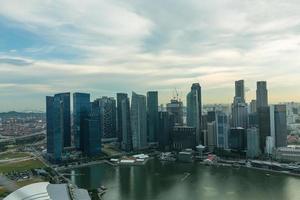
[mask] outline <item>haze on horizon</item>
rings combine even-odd
[[[176,87],[183,101],[193,82],[199,82],[202,87],[204,104],[232,102],[234,91],[234,80],[244,79],[248,89],[247,102],[255,97],[256,80],[264,80],[268,81],[269,99],[271,103],[287,101],[300,101],[300,55],[300,5],[298,0],[283,1],[279,0],[244,0],[205,1],[193,0],[186,1],[174,0],[132,0],[128,1],[78,0],[1,0],[0,5],[0,111],[33,109],[45,110],[45,96],[60,92],[68,91],[73,92],[78,91],[91,93],[93,98],[105,95],[114,96],[116,92],[132,92],[145,93],[149,90],[159,90],[160,103],[167,103],[173,94]]]

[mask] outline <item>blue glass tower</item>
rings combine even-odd
[[[83,145],[81,141],[82,141],[83,135],[83,123],[85,118],[87,118],[87,117],[90,112],[91,107],[90,102],[90,94],[84,93],[74,93],[73,96],[73,126],[74,142],[76,149],[80,149],[82,150]]]

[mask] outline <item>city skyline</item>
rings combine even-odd
[[[159,91],[159,103],[168,103],[176,87],[183,102],[191,84],[198,81],[202,88],[203,104],[220,103],[230,104],[234,95],[233,86],[234,80],[245,79],[247,103],[255,98],[256,81],[268,81],[269,103],[300,101],[300,94],[295,92],[300,86],[298,81],[299,69],[300,39],[298,35],[300,21],[299,6],[296,1],[283,2],[279,1],[247,1],[243,2],[235,0],[222,2],[212,1],[208,2],[190,1],[186,2],[174,1],[159,1],[155,2],[141,1],[120,2],[116,1],[63,1],[57,2],[5,0],[0,3],[0,111],[45,110],[44,96],[64,91],[71,92],[87,92],[92,94],[92,98],[103,96],[113,96],[120,91],[130,94],[132,90],[144,95],[149,90]],[[65,8],[69,8],[67,13]]]

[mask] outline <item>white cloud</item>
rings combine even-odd
[[[8,24],[31,32],[47,41],[43,46],[30,46],[23,49],[9,49],[5,52],[0,53],[0,82],[2,90],[6,84],[16,84],[19,88],[22,83],[33,92],[53,92],[61,90],[81,90],[113,92],[124,90],[135,90],[144,91],[150,89],[171,90],[175,87],[184,92],[188,90],[192,82],[198,81],[202,84],[205,93],[204,100],[217,102],[228,101],[233,90],[233,80],[238,79],[246,79],[247,83],[253,92],[256,80],[265,80],[269,81],[270,88],[288,86],[292,88],[299,88],[300,84],[297,78],[300,73],[299,63],[300,43],[300,6],[296,0],[286,1],[248,0],[202,1],[194,0],[186,1],[162,0],[150,1],[146,0],[120,1],[88,0],[84,1],[76,0],[25,0],[1,0],[0,17],[4,17]],[[74,57],[62,58],[55,57],[47,58],[48,54],[57,52],[75,52]],[[218,99],[211,100],[208,95],[217,96],[217,87],[229,92]],[[20,66],[23,61],[30,64],[25,67]],[[289,99],[295,98],[291,95],[282,97]],[[27,55],[22,55],[22,50]],[[252,92],[249,97],[253,98]]]

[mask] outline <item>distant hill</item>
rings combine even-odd
[[[0,118],[14,118],[21,117],[19,118],[30,117],[41,117],[41,118],[45,117],[45,113],[43,112],[22,112],[10,111],[8,112],[0,112]]]

